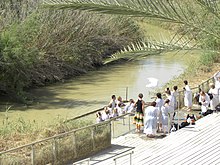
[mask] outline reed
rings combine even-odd
[[[13,0],[9,1],[0,1],[0,10],[5,11],[0,14],[0,22],[2,26],[0,28],[0,53],[1,59],[0,67],[2,71],[0,74],[0,90],[12,96],[18,100],[23,101],[28,100],[25,89],[35,86],[39,86],[58,81],[78,75],[95,68],[103,64],[103,59],[109,56],[130,43],[136,41],[141,38],[141,33],[138,27],[132,19],[127,18],[120,16],[113,16],[101,14],[98,15],[85,12],[69,10],[58,10],[44,9],[40,8],[41,0]]]

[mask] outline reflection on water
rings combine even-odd
[[[13,119],[19,116],[21,116],[28,120],[41,122],[50,121],[59,116],[63,118],[70,118],[102,107],[108,103],[112,94],[120,96],[125,99],[126,92],[126,87],[128,87],[128,99],[131,98],[137,99],[138,93],[143,93],[145,101],[149,100],[151,96],[149,94],[154,88],[145,87],[149,82],[148,78],[154,78],[158,79],[158,87],[162,86],[171,79],[184,71],[184,65],[181,59],[180,61],[181,54],[175,56],[167,54],[162,56],[150,56],[140,61],[138,61],[111,66],[103,68],[98,71],[91,72],[71,81],[65,83],[37,89],[30,91],[36,98],[36,102],[34,105],[27,107],[15,106],[9,113],[9,119]],[[4,119],[4,113],[0,112],[0,118]]]

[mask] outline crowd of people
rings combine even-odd
[[[96,121],[97,123],[108,120],[109,119],[119,116],[126,113],[134,112],[135,105],[134,107],[134,105],[135,103],[133,99],[130,99],[128,104],[125,104],[123,101],[122,97],[120,95],[116,100],[116,96],[112,94],[111,99],[108,105],[104,107],[104,109],[101,113],[99,110],[96,114]]]
[[[143,99],[144,95],[139,92],[137,101],[134,101],[134,99],[130,99],[128,104],[125,104],[120,96],[116,99],[116,95],[112,95],[110,103],[105,107],[103,112],[96,112],[97,118],[97,122],[101,122],[128,112],[134,112],[134,118],[133,122],[136,126],[136,132],[142,132],[142,126],[143,128],[143,132],[149,137],[154,137],[158,131],[165,134],[169,132],[174,125],[175,110],[178,108],[178,87],[174,85],[172,91],[168,88],[165,89],[164,93],[157,93],[154,100],[147,106]],[[210,88],[207,92],[200,90],[198,94],[194,96],[194,98],[197,98],[198,103],[201,107],[201,115],[205,116],[206,115],[215,111],[220,102],[220,72],[218,72],[214,75],[215,83],[209,84]],[[184,83],[184,104],[187,108],[187,111],[191,111],[193,103],[193,97],[189,84],[187,80],[182,83]],[[179,128],[185,127],[190,124],[195,124],[196,117],[194,114],[190,115],[189,114],[186,116],[186,120],[181,123]]]

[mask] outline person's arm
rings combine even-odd
[[[145,107],[145,103],[142,99],[142,110],[144,115],[145,111],[145,109],[144,111]]]

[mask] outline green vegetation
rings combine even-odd
[[[0,19],[1,26],[0,31],[0,92],[13,95],[24,101],[26,100],[24,90],[30,87],[43,85],[78,75],[103,64],[104,59],[113,55],[119,57],[114,59],[125,58],[129,55],[129,59],[135,58],[135,56],[142,57],[152,53],[156,54],[167,51],[174,51],[184,49],[192,50],[196,49],[203,53],[197,63],[191,60],[187,73],[196,73],[199,68],[208,71],[213,64],[219,60],[219,53],[220,31],[219,26],[220,18],[218,1],[194,0],[169,0],[165,1],[155,0],[120,0],[108,1],[98,0],[94,1],[84,0],[60,1],[62,0],[47,0],[43,6],[52,8],[38,8],[41,1],[27,0],[12,0],[0,2],[0,8],[1,12]],[[30,123],[21,118],[17,121],[12,123],[6,116],[4,123],[4,127],[0,129],[2,145],[1,143],[1,150],[7,149],[8,143],[12,144],[21,145],[37,139],[41,139],[47,137],[92,123],[88,123],[73,121],[78,123],[64,123],[60,120],[43,129],[33,123]],[[139,30],[139,28],[130,16],[149,18],[151,22],[155,19],[160,22],[165,22],[166,26],[176,31],[176,34],[172,40],[167,43],[156,43],[152,41],[142,41],[143,37]],[[92,11],[96,11],[100,14],[84,11],[63,10],[66,9],[76,9]],[[86,136],[89,132],[81,132],[78,141]],[[90,148],[89,141],[85,143],[89,152]],[[70,150],[62,143],[66,151]],[[113,54],[123,49],[122,53]],[[47,144],[44,150],[49,150]],[[104,14],[118,14],[113,16]],[[70,138],[65,140],[69,142]]]
[[[0,11],[2,11],[0,17],[0,46],[0,92],[10,95],[21,101],[26,101],[26,96],[24,90],[30,87],[43,85],[75,76],[97,67],[103,64],[103,59],[111,55],[130,43],[135,42],[142,37],[137,25],[131,19],[120,16],[100,15],[70,10],[58,10],[43,9],[39,7],[42,1],[28,0],[13,0],[11,1],[4,1],[0,2]]]
[[[99,125],[86,127],[64,135],[64,134],[58,137],[54,137],[55,134],[51,131],[48,135],[48,137],[53,137],[46,140],[35,143],[34,147],[35,153],[34,160],[35,164],[67,164],[71,159],[71,161],[79,159],[89,155],[94,152],[97,152],[111,145],[111,131],[108,123],[104,123]],[[1,164],[31,164],[31,157],[32,147],[27,146],[18,150],[12,151],[8,153],[1,155],[0,160]],[[8,146],[7,144],[14,144],[13,148],[17,145],[21,145],[23,144],[17,140],[23,139],[22,143],[23,142],[30,143],[30,142],[26,134],[21,135],[21,134],[17,135],[13,135],[14,141],[8,141],[6,145],[2,143],[3,139],[1,142],[1,147],[7,148]],[[83,122],[73,122],[69,122],[64,126],[62,123],[60,126],[64,127],[60,133],[64,133],[64,130],[69,131],[65,128],[72,129],[76,129],[76,127],[82,127],[86,124]],[[38,137],[45,131],[41,131],[30,133],[28,133],[32,135],[32,141],[36,141],[36,136]]]
[[[160,22],[164,23],[174,30],[176,30],[176,34],[172,40],[165,44],[161,43],[153,44],[153,48],[150,41],[147,41],[147,44],[142,44],[136,45],[137,50],[132,49],[128,49],[128,51],[133,51],[133,52],[142,50],[142,53],[157,49],[164,51],[172,51],[178,49],[198,49],[204,52],[204,56],[201,60],[202,63],[210,63],[208,60],[215,58],[213,61],[216,59],[216,55],[210,55],[214,53],[219,56],[219,38],[220,40],[219,31],[219,24],[220,20],[219,5],[220,5],[219,1],[193,0],[186,0],[182,1],[176,0],[170,0],[166,1],[158,0],[153,1],[151,0],[129,0],[131,1],[124,0],[106,1],[98,0],[94,1],[86,0],[73,0],[69,1],[51,0],[46,0],[43,6],[55,9],[72,9],[93,11],[95,12],[111,14],[124,15],[137,17],[141,17],[152,20],[156,20]],[[139,49],[139,47],[145,47],[145,49]],[[161,51],[157,52],[160,53]]]

